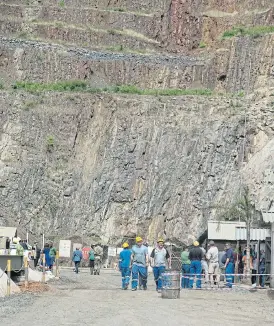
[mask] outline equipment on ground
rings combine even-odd
[[[181,278],[180,272],[176,271],[172,271],[170,272],[166,272],[161,275],[162,279],[162,288],[161,297],[164,299],[176,299],[180,298],[180,294]]]

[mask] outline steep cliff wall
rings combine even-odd
[[[31,0],[25,1],[13,0],[0,5],[0,171],[0,224],[17,225],[25,232],[27,228],[36,235],[42,232],[55,237],[82,236],[87,240],[97,239],[103,243],[115,243],[125,236],[133,236],[138,233],[146,236],[152,241],[160,234],[173,241],[188,242],[205,232],[207,218],[214,217],[214,211],[210,207],[219,200],[225,200],[244,178],[249,185],[258,210],[272,209],[273,165],[273,152],[274,37],[270,30],[262,33],[252,33],[222,38],[223,33],[242,24],[248,30],[259,25],[273,26],[273,0],[258,1],[180,0],[161,1],[103,0]],[[51,82],[76,79],[85,80],[90,86],[103,88],[119,84],[135,85],[144,89],[200,89],[209,88],[217,94],[211,97],[145,97],[133,95],[119,95],[72,93],[43,93],[31,94],[12,89],[11,85],[16,81]]]
[[[0,133],[1,137],[0,223],[19,224],[37,234],[43,231],[47,234],[58,236],[83,235],[87,240],[98,236],[103,243],[113,243],[124,236],[145,235],[152,240],[161,234],[172,240],[187,242],[204,231],[213,204],[222,197],[229,188],[237,186],[243,158],[244,112],[249,103],[238,99],[194,97],[169,98],[135,97],[110,95],[56,94],[31,95],[26,93],[14,93],[2,92]],[[257,122],[253,119],[248,124],[247,134],[255,128]],[[251,137],[247,138],[246,149],[248,153]]]

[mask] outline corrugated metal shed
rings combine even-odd
[[[274,212],[262,212],[262,214],[264,222],[266,222],[269,223],[267,222],[273,223],[274,221]]]
[[[12,227],[0,227],[0,237],[6,237],[11,238],[15,237],[17,229],[18,228]]]
[[[236,227],[245,227],[246,223],[245,222],[225,221],[208,221],[208,239],[217,240],[225,240],[236,241]]]
[[[250,231],[250,240],[257,240],[264,241],[266,238],[271,236],[271,232],[270,229],[260,228],[252,228]],[[247,236],[247,231],[245,227],[236,227],[236,240],[246,240]]]

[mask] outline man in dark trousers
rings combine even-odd
[[[37,240],[34,244],[34,267],[36,268],[38,264],[38,262],[40,258],[41,250],[38,245],[38,244]]]
[[[190,271],[189,288],[193,288],[194,278],[195,274],[196,276],[196,288],[199,289],[201,288],[201,275],[202,267],[201,262],[203,255],[203,253],[200,247],[199,248],[199,243],[198,241],[194,241],[193,245],[194,247],[190,250],[189,255],[189,260],[191,261],[190,266]]]

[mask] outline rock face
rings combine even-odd
[[[207,219],[214,217],[213,205],[222,200],[226,200],[233,189],[238,189],[243,179],[250,187],[258,210],[272,209],[273,163],[273,117],[274,69],[273,34],[269,33],[236,36],[226,39],[220,38],[225,31],[242,24],[249,28],[259,25],[273,26],[273,0],[262,1],[176,0],[112,0],[62,0],[28,1],[11,0],[8,4],[0,4],[0,145],[0,224],[19,226],[24,233],[27,229],[36,236],[43,232],[51,238],[74,237],[103,244],[116,244],[124,237],[133,237],[137,234],[145,235],[152,243],[159,234],[174,242],[188,243],[205,231]],[[133,85],[146,89],[208,89],[215,91],[216,95],[209,97],[194,96],[172,97],[75,93],[29,93],[12,89],[11,85],[16,81],[28,81],[44,83],[75,79],[84,80],[92,87],[106,87],[118,85]]]
[[[239,112],[235,113],[234,100],[225,98],[183,97],[177,99],[134,97],[110,95],[77,95],[57,94],[31,95],[20,92],[12,95],[4,92],[1,96],[1,194],[1,223],[8,224],[18,223],[36,234],[43,232],[52,236],[69,236],[77,234],[89,238],[96,236],[104,243],[112,243],[124,237],[142,234],[153,240],[159,235],[164,235],[169,239],[187,242],[204,231],[213,203],[231,186],[237,185],[241,166],[244,129],[243,107],[248,104],[241,100],[236,100]]]

